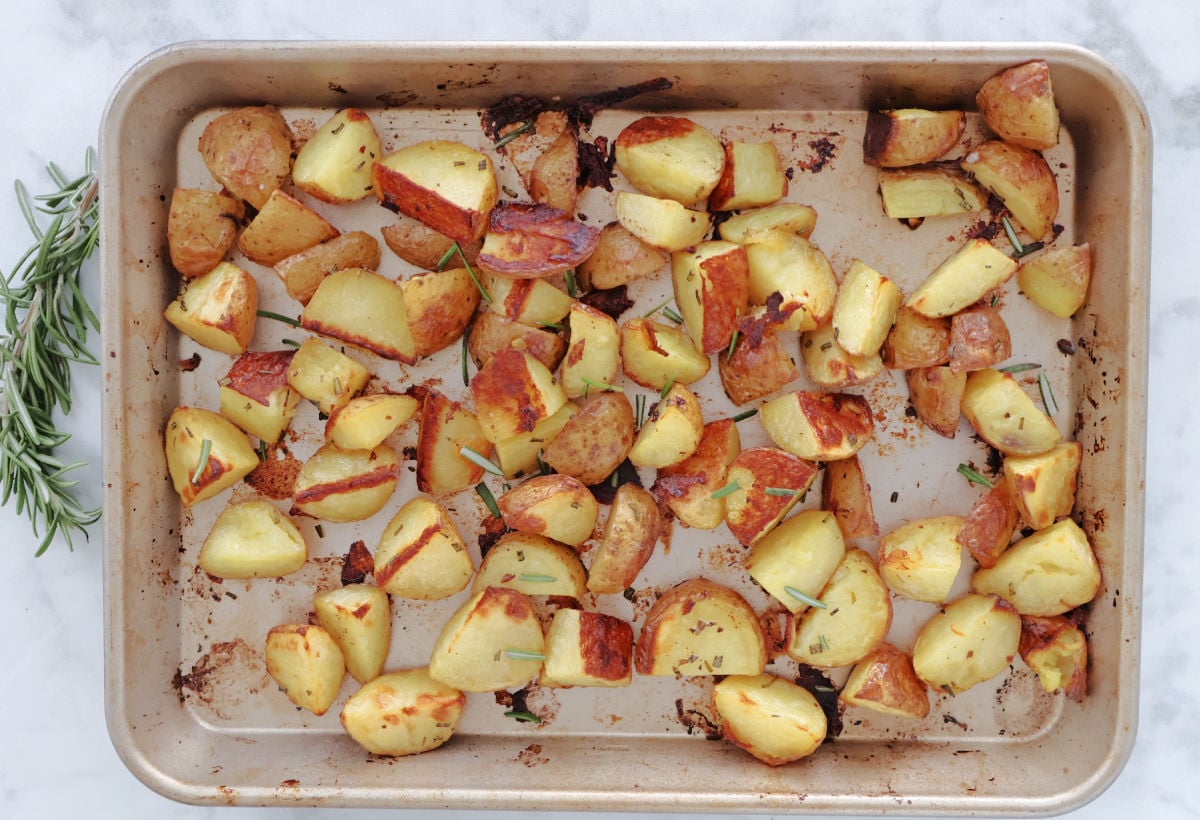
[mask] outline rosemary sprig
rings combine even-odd
[[[1044,406],[1048,415],[1053,416],[1058,413],[1058,406],[1049,381],[1044,370],[1038,374],[1038,382]]]
[[[457,254],[472,281],[486,304],[491,305],[494,301],[493,297],[484,286],[466,257],[459,242],[455,241],[447,250],[440,259],[437,266],[438,271],[443,270],[453,256]]]
[[[212,445],[212,441],[208,438],[204,438],[201,443],[201,448],[198,459],[191,481],[192,485],[199,485],[201,480],[209,465]]]
[[[973,483],[991,489],[994,487],[994,482],[971,467],[966,464],[959,464],[956,471]]]
[[[35,535],[43,535],[36,554],[43,554],[59,533],[73,550],[72,530],[87,536],[87,527],[99,520],[101,509],[85,509],[73,493],[78,482],[67,476],[85,463],[64,464],[53,452],[71,437],[55,427],[54,410],[69,414],[72,405],[70,364],[75,363],[98,364],[86,345],[88,329],[99,332],[99,322],[81,290],[81,269],[99,244],[98,180],[93,171],[94,151],[87,150],[84,175],[70,180],[53,162],[46,168],[58,191],[33,198],[19,180],[15,186],[19,206],[36,241],[7,274],[0,274],[0,297],[4,305],[4,329],[0,352],[0,505],[15,497],[18,514],[27,514]],[[52,217],[45,230],[39,224],[38,212]]]
[[[750,418],[758,414],[758,408],[751,408],[732,417],[732,420],[736,423]]]
[[[500,477],[504,477],[504,471],[497,465],[489,459],[475,450],[466,446],[460,447],[460,455],[464,458],[470,461],[487,472]]]
[[[998,372],[1013,374],[1041,368],[1041,364],[1025,362],[1027,363],[1019,363],[998,368]]]
[[[578,285],[577,283],[574,269],[567,269],[564,273],[564,281],[567,293],[572,298],[578,298]]]
[[[534,714],[527,711],[511,710],[504,712],[504,716],[522,722],[541,723],[541,718]]]
[[[477,493],[494,518],[502,519],[503,515],[496,500],[494,495],[490,490],[486,483],[481,481],[474,487]]]
[[[259,309],[256,312],[257,317],[270,319],[284,323],[293,327],[301,327],[300,319],[290,317],[271,311]]]
[[[506,648],[505,655],[509,658],[515,660],[530,660],[545,661],[545,655],[540,652],[515,648]]]
[[[809,606],[821,609],[826,609],[828,604],[817,598],[813,597],[794,587],[785,584],[784,590],[788,595],[802,602]]]
[[[735,479],[717,490],[712,492],[710,497],[713,499],[718,499],[729,495],[742,489],[739,483]]]
[[[493,145],[493,149],[497,150],[506,145],[521,135],[531,130],[535,125],[535,120],[530,120],[525,122],[496,141]]]
[[[556,577],[551,575],[538,573],[521,573],[518,577],[519,581],[527,583],[552,583],[556,581]]]
[[[1024,255],[1025,251],[1025,247],[1017,235],[1016,231],[1006,215],[1001,217],[1003,229],[1016,255]]]

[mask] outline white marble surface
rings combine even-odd
[[[1197,817],[1194,777],[1200,766],[1200,655],[1192,639],[1200,614],[1195,578],[1200,574],[1200,494],[1195,490],[1200,438],[1195,432],[1199,395],[1191,357],[1200,336],[1195,257],[1184,250],[1194,243],[1200,155],[1200,4],[1186,0],[1141,3],[931,0],[902,4],[868,0],[815,4],[760,0],[724,3],[611,0],[602,3],[524,2],[345,3],[311,0],[268,3],[170,0],[48,0],[42,3],[0,2],[0,73],[7,116],[0,118],[0,265],[9,265],[29,241],[9,188],[13,176],[44,189],[43,164],[52,159],[75,171],[86,146],[96,144],[98,123],[109,93],[134,61],[164,44],[187,39],[401,39],[1022,40],[1066,41],[1093,49],[1126,73],[1144,97],[1154,125],[1155,145],[1151,368],[1140,730],[1130,763],[1112,787],[1073,817]],[[70,553],[60,544],[39,560],[32,557],[36,541],[11,506],[0,511],[4,589],[0,602],[6,661],[0,668],[0,818],[198,818],[219,816],[221,810],[177,805],[151,792],[125,770],[108,740],[103,715],[101,545],[95,539]],[[99,374],[87,369],[76,377],[82,398],[67,428],[76,433],[67,454],[91,460],[93,467],[81,475],[87,499],[99,501]],[[367,818],[384,812],[248,808],[239,817]],[[439,817],[517,817],[516,813],[443,812]],[[95,265],[88,269],[93,294],[98,291]]]

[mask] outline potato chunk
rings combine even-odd
[[[660,596],[647,614],[635,647],[635,667],[638,674],[660,676],[761,674],[766,660],[765,638],[757,614],[738,592],[704,578],[692,578],[677,585]]]
[[[449,739],[457,728],[466,705],[466,698],[463,692],[434,680],[425,668],[386,673],[375,678],[349,697],[340,715],[341,722],[349,736],[370,753],[387,756],[401,756],[421,753],[441,746]]]
[[[232,194],[260,210],[272,193],[278,189],[290,174],[293,160],[293,135],[286,121],[273,105],[240,108],[218,116],[206,126],[199,140],[199,151],[206,166],[214,178]]]
[[[816,477],[817,469],[815,464],[774,447],[756,447],[743,450],[730,462],[726,475],[727,484],[719,493],[725,494],[725,521],[730,531],[741,544],[752,545],[771,531],[808,491]]]
[[[298,152],[292,170],[293,181],[297,188],[325,202],[338,203],[354,202],[373,192],[372,165],[382,154],[380,139],[367,113],[359,108],[345,108],[336,112],[308,139]]]
[[[923,718],[929,713],[929,700],[926,686],[916,675],[911,658],[904,652],[885,641],[880,643],[872,652],[856,664],[843,686],[839,699],[848,705],[859,706],[884,714],[906,717]]]
[[[694,345],[690,336],[683,330],[639,316],[620,326],[621,339],[620,346],[623,370],[634,381],[644,387],[660,390],[670,383],[685,385],[698,381],[710,370],[710,359]]]
[[[749,271],[746,254],[741,245],[721,240],[702,242],[689,252],[678,252],[672,255],[672,279],[675,298],[686,329],[697,347],[706,354],[725,351],[736,329],[738,316],[745,310],[749,297]]]
[[[374,578],[377,584],[387,592],[403,597],[420,600],[441,600],[465,588],[474,572],[474,565],[462,537],[447,510],[432,500],[419,496],[406,502],[385,527],[375,554]]]
[[[736,422],[728,418],[711,421],[704,425],[699,443],[691,456],[676,464],[660,468],[651,489],[659,503],[667,508],[685,526],[703,529],[714,529],[724,520],[726,507],[724,495],[714,498],[713,494],[726,484],[727,467],[741,450],[740,437]]]
[[[314,596],[314,610],[319,623],[330,635],[342,651],[348,672],[360,683],[366,683],[380,674],[386,661],[391,635],[391,611],[389,599],[385,591],[376,586],[359,583],[334,588]]]
[[[946,515],[912,521],[890,532],[879,542],[879,573],[890,589],[913,600],[941,603],[946,600],[962,564],[962,546],[955,540],[963,522],[960,516]]]
[[[585,485],[594,485],[609,477],[627,457],[633,445],[635,432],[634,414],[628,399],[623,393],[599,392],[582,403],[582,407],[565,423],[554,437],[543,444],[543,461],[558,472],[576,477]]]
[[[1017,270],[1017,262],[983,239],[973,239],[940,264],[905,301],[904,305],[932,318],[950,316],[970,306],[1009,279]]]
[[[528,595],[555,595],[581,599],[586,591],[587,576],[583,564],[573,549],[544,536],[515,530],[506,533],[487,551],[473,580],[471,590],[473,594],[481,592],[488,587],[503,587],[513,589]]]
[[[614,687],[628,686],[632,678],[633,629],[627,622],[610,615],[573,609],[557,609],[554,614],[546,640],[546,658],[539,685],[554,687],[587,686]]]
[[[620,331],[615,320],[604,313],[577,301],[570,308],[568,324],[570,337],[563,363],[561,377],[564,391],[569,398],[586,396],[595,389],[604,390],[604,385],[613,384],[619,375],[621,366]]]
[[[1004,477],[1021,517],[1026,525],[1036,530],[1045,528],[1061,517],[1069,514],[1074,505],[1077,480],[1083,449],[1079,442],[1062,442],[1044,454],[1033,456],[1010,456],[1004,460]]]
[[[869,405],[864,397],[851,394],[796,391],[768,401],[762,406],[759,416],[763,428],[774,443],[789,453],[810,461],[828,461],[846,458],[858,452],[873,436],[874,424]]]
[[[618,222],[612,222],[602,229],[595,249],[591,255],[578,266],[577,273],[590,287],[598,289],[612,288],[645,278],[661,270],[666,261],[662,252],[637,237]]]
[[[653,247],[670,252],[683,251],[698,244],[708,233],[712,217],[704,212],[687,208],[675,200],[622,191],[617,194],[616,213],[619,224],[640,240]]]
[[[918,676],[931,687],[949,694],[958,694],[1001,673],[1018,653],[1022,620],[1012,606],[998,596],[987,594],[968,594],[951,602],[922,626],[915,641],[913,652],[913,667]]]
[[[821,607],[810,607],[801,614],[790,618],[785,650],[789,656],[798,661],[822,668],[832,668],[856,663],[870,653],[883,639],[891,625],[892,607],[887,587],[880,577],[873,559],[864,550],[853,548],[846,551],[830,579],[820,594]]]
[[[340,232],[313,209],[281,190],[275,190],[237,240],[238,249],[251,261],[270,267],[293,255],[337,237]]]
[[[325,435],[327,442],[347,450],[362,449],[372,449],[383,443],[393,432],[411,418],[418,408],[418,401],[410,396],[387,393],[379,393],[355,398],[345,405],[336,409],[330,416],[325,427]]]
[[[512,348],[497,352],[472,378],[470,386],[475,401],[476,413],[485,436],[489,441],[497,442],[531,431],[539,421],[550,417],[568,401],[561,386],[543,363],[526,353]]]
[[[961,404],[963,413],[981,438],[1006,455],[1031,456],[1046,452],[1060,442],[1063,438],[1051,418],[1036,405],[1011,374],[989,369],[969,373]]]
[[[868,111],[863,144],[863,157],[866,164],[884,168],[902,167],[932,162],[952,149],[964,132],[966,119],[963,111],[951,110],[936,111],[916,108]]]
[[[741,210],[770,205],[782,199],[788,193],[788,179],[774,143],[725,142],[724,146],[725,164],[721,178],[709,198],[708,206],[711,211]]]
[[[635,484],[627,483],[619,487],[610,508],[601,539],[590,567],[587,588],[594,593],[619,593],[632,585],[638,574],[651,557],[661,529],[660,513],[654,498],[649,492]]]
[[[703,422],[699,402],[695,395],[680,383],[673,383],[660,401],[652,407],[640,429],[629,452],[629,460],[639,466],[659,468],[666,467],[679,463],[694,453],[699,443],[703,430]]]
[[[805,331],[814,329],[829,319],[835,307],[838,283],[827,257],[817,246],[797,234],[779,229],[749,234],[745,240],[750,286],[750,303],[767,306],[772,294],[778,293],[783,297],[777,309],[789,313],[780,329]]]
[[[410,327],[404,287],[377,273],[364,269],[348,269],[332,273],[323,279],[301,315],[301,326],[315,333],[350,344],[385,358],[409,364],[418,360],[418,348]]]
[[[976,105],[987,126],[1003,140],[1029,149],[1042,150],[1054,147],[1058,143],[1060,122],[1048,65],[1045,60],[1035,60],[1005,69],[983,83],[976,95]]]
[[[350,402],[362,389],[370,377],[370,372],[361,364],[318,339],[312,338],[305,341],[295,353],[288,369],[288,384],[305,398],[317,403],[321,412],[329,416],[338,408]]]
[[[839,565],[845,553],[845,542],[835,517],[831,513],[821,510],[803,510],[773,529],[755,543],[747,560],[747,569],[751,577],[793,614],[805,611],[809,605],[808,601],[817,599]]]
[[[1019,650],[1022,658],[1032,670],[1036,672],[1043,689],[1048,692],[1063,690],[1067,696],[1075,700],[1082,700],[1086,694],[1088,657],[1087,642],[1084,632],[1068,618],[1062,616],[1044,617],[1024,616],[1022,620],[1022,629]]]
[[[581,544],[592,536],[599,514],[599,506],[591,492],[579,480],[567,475],[551,474],[529,478],[506,492],[497,499],[505,524],[514,530],[541,535],[574,546]]]
[[[832,316],[832,326],[836,332],[836,343],[853,356],[869,357],[877,354],[893,324],[897,310],[903,298],[902,292],[892,281],[862,261],[855,259],[840,284]]]
[[[228,262],[221,262],[208,273],[187,281],[179,295],[164,311],[164,318],[181,332],[202,346],[233,356],[244,354],[252,341],[257,316],[258,290],[254,279],[248,272]]]
[[[266,501],[249,501],[228,506],[218,517],[202,546],[197,561],[201,569],[215,577],[234,579],[281,577],[301,569],[307,558],[307,546],[303,536],[292,520]]]
[[[1038,531],[1016,543],[1000,556],[992,568],[978,570],[972,580],[972,587],[976,592],[996,594],[1010,602],[1021,615],[1048,616],[1061,615],[1092,600],[1098,592],[1101,581],[1100,569],[1088,538],[1081,528],[1069,517]]]
[[[1036,151],[1006,142],[990,141],[974,147],[961,163],[962,168],[974,177],[975,181],[1000,199],[1011,212],[1015,220],[1036,240],[1043,240],[1051,230],[1059,209],[1059,197],[1057,181],[1046,160]]]
[[[541,668],[545,637],[530,600],[522,592],[502,587],[489,587],[473,596],[457,610],[445,624],[434,645],[429,666],[430,677],[442,683],[467,692],[487,692],[521,687],[535,678]]]
[[[398,482],[401,467],[397,453],[384,444],[369,450],[343,450],[331,445],[325,445],[317,450],[302,466],[296,479],[293,494],[293,514],[298,513],[333,522],[361,521],[380,511],[393,493]]]
[[[265,655],[267,673],[278,683],[292,703],[317,715],[324,715],[337,697],[345,671],[343,655],[331,636],[321,627],[308,624],[285,624],[271,628],[266,638]]]
[[[204,275],[219,264],[233,245],[244,213],[244,203],[223,193],[194,189],[177,188],[173,191],[168,216],[167,237],[171,263],[182,276],[189,278]]]
[[[782,765],[811,755],[824,740],[827,732],[827,718],[820,705],[809,691],[791,681],[766,674],[753,675],[730,675],[713,687],[714,709],[721,721],[725,738],[763,762],[773,766]]]
[[[301,396],[288,385],[287,376],[294,354],[292,350],[248,352],[241,355],[220,382],[219,397],[221,413],[247,432],[267,442],[277,442],[295,414]]]
[[[639,190],[650,195],[674,200],[684,205],[690,205],[704,200],[711,194],[721,178],[725,163],[725,151],[718,140],[706,129],[688,118],[673,116],[647,116],[634,121],[619,132],[615,142],[615,157],[617,169]]]
[[[599,230],[576,220],[569,213],[545,204],[514,202],[501,202],[491,210],[488,229],[478,256],[478,265],[489,273],[521,278],[545,277],[573,268],[589,256],[595,248],[599,238]]]
[[[184,505],[188,506],[211,497],[232,486],[258,466],[259,458],[245,434],[231,422],[219,414],[204,409],[181,406],[174,410],[167,422],[165,433],[165,450],[168,469],[174,486]]]
[[[1068,318],[1075,314],[1086,301],[1091,275],[1092,262],[1090,245],[1084,244],[1065,247],[1051,248],[1021,263],[1016,275],[1020,290],[1034,303],[1058,317]]]
[[[490,157],[458,142],[443,140],[430,140],[407,146],[385,156],[372,166],[375,194],[385,207],[416,219],[436,231],[464,244],[481,238],[487,230],[489,214],[498,201],[499,191]]]
[[[422,402],[418,436],[416,474],[417,486],[420,491],[435,496],[457,492],[478,483],[482,479],[484,471],[482,467],[461,455],[464,446],[486,457],[490,455],[491,445],[484,436],[476,415],[458,402],[453,401],[438,391],[429,388]]]

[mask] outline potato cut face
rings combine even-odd
[[[883,639],[891,625],[892,608],[888,590],[869,554],[857,547],[846,551],[830,579],[821,592],[819,599],[825,607],[810,607],[803,614],[790,618],[786,647],[787,654],[800,662],[823,668],[832,668],[856,663],[872,651]]]
[[[323,445],[302,466],[295,482],[292,512],[332,522],[362,521],[380,511],[391,496],[398,482],[401,465],[398,455],[392,448],[382,445],[370,450],[346,450],[330,445]]]
[[[892,326],[896,312],[903,299],[902,291],[889,279],[859,259],[852,262],[839,287],[832,318],[832,326],[836,332],[835,341],[849,354],[862,357],[876,356]]]
[[[688,333],[698,348],[708,354],[724,351],[728,347],[741,313],[745,311],[749,297],[749,271],[745,250],[735,243],[720,240],[701,243],[689,252],[678,252],[672,255],[672,280],[676,302]]]
[[[640,240],[653,247],[669,252],[683,251],[698,244],[708,234],[711,223],[711,216],[705,212],[689,209],[675,200],[622,191],[616,195],[616,213],[619,224]]]
[[[418,496],[405,503],[386,526],[375,552],[374,578],[377,584],[387,592],[403,597],[421,600],[441,600],[465,588],[474,572],[474,563],[454,522],[445,508],[430,499]]]
[[[972,587],[976,592],[997,595],[1006,600],[1022,615],[1045,616],[1061,615],[1092,600],[1099,589],[1101,581],[1099,566],[1086,534],[1071,518],[1065,518],[1057,523],[1038,531],[1016,543],[1000,556],[992,568],[978,570],[972,580]]]
[[[1088,655],[1087,640],[1082,630],[1069,618],[1061,616],[1045,617],[1023,616],[1019,650],[1022,658],[1038,675],[1040,683],[1045,691],[1053,693],[1061,689],[1073,700],[1081,700],[1086,696]]]
[[[810,206],[798,203],[782,202],[737,214],[722,222],[718,229],[721,238],[726,240],[744,244],[753,233],[779,229],[806,239],[811,235],[816,223],[817,215],[816,210]]]
[[[1036,530],[1045,528],[1061,517],[1069,514],[1074,506],[1076,488],[1082,455],[1082,447],[1080,442],[1061,442],[1046,453],[1036,456],[1006,458],[1004,464],[1004,477],[1022,519],[1026,525]]]
[[[616,167],[636,188],[644,193],[689,205],[705,200],[718,184],[725,164],[725,152],[719,141],[708,130],[688,118],[673,116],[650,116],[640,118],[624,128],[618,135],[615,142]]]
[[[620,373],[621,364],[620,331],[615,320],[600,311],[581,303],[576,303],[570,307],[568,323],[570,339],[565,356],[561,373],[562,387],[569,398],[585,397],[594,392],[606,390],[605,385],[614,384]]]
[[[340,715],[341,722],[349,736],[370,753],[388,756],[401,756],[421,753],[437,748],[450,739],[460,722],[467,701],[463,692],[435,681],[424,668],[387,673],[375,678],[349,697]]]
[[[1084,244],[1050,249],[1022,263],[1017,272],[1017,278],[1020,289],[1031,301],[1058,317],[1068,318],[1075,314],[1086,302],[1091,276],[1092,262],[1090,245]]]
[[[470,274],[465,268],[459,267],[429,272],[405,279],[401,285],[405,302],[406,320],[416,358],[425,358],[458,342],[475,314],[481,295]]]
[[[934,165],[900,169],[880,170],[879,185],[884,212],[889,218],[913,221],[931,217],[960,215],[982,211],[986,206],[986,194],[956,166],[939,163]]]
[[[721,178],[709,198],[708,208],[715,211],[743,210],[770,205],[783,198],[788,193],[788,179],[774,143],[725,142],[725,163]]]
[[[325,432],[327,441],[343,449],[372,449],[380,444],[412,417],[419,407],[419,402],[412,396],[382,393],[357,397],[338,409],[328,419]]]
[[[879,550],[879,573],[890,589],[910,599],[938,603],[946,601],[962,563],[962,548],[956,539],[964,520],[959,515],[946,515],[912,521],[892,531],[881,540]]]
[[[447,685],[468,692],[483,692],[517,688],[534,679],[541,669],[545,641],[542,629],[528,597],[518,591],[501,587],[489,587],[470,598],[445,624],[434,646],[429,666],[430,677]]]
[[[198,564],[204,571],[219,578],[239,579],[281,577],[301,569],[307,558],[307,545],[302,534],[291,519],[266,501],[249,501],[228,506],[218,517],[204,542],[198,557]]]
[[[635,652],[635,668],[639,674],[660,676],[761,674],[765,663],[765,640],[759,620],[753,609],[736,591],[704,578],[692,578],[674,587],[661,596],[647,614],[637,641]]]
[[[378,242],[373,236],[361,231],[350,231],[283,259],[275,265],[276,272],[283,281],[289,296],[306,305],[323,279],[330,273],[337,270],[356,268],[376,270],[381,263],[381,250]]]
[[[556,474],[533,476],[504,493],[497,500],[506,525],[518,531],[537,534],[575,547],[592,537],[599,514],[599,506],[592,494],[584,484],[572,476]]]
[[[677,464],[659,469],[651,489],[659,503],[666,506],[676,518],[689,527],[714,530],[724,520],[726,507],[724,497],[713,498],[713,494],[726,484],[727,467],[741,451],[740,435],[733,419],[719,419],[705,423],[698,446],[691,456]]]
[[[632,678],[633,630],[629,623],[610,615],[574,609],[557,609],[554,614],[546,639],[546,658],[539,685],[555,687],[584,686],[617,687],[628,686]]]
[[[510,588],[528,595],[560,595],[578,599],[583,597],[587,582],[586,572],[577,554],[571,549],[544,536],[516,531],[505,533],[486,553],[474,578],[471,590],[473,594],[481,592],[490,586]]]
[[[314,596],[314,609],[320,626],[328,632],[342,652],[347,670],[361,685],[380,675],[386,661],[391,637],[391,609],[387,593],[377,586],[359,583],[334,588]]]
[[[989,369],[969,373],[961,404],[963,413],[981,438],[1006,455],[1029,456],[1046,452],[1059,443],[1063,438],[1051,418],[1036,405],[1011,374]]]
[[[176,491],[185,505],[191,505],[211,497],[234,485],[258,466],[258,455],[243,432],[227,419],[217,413],[199,408],[179,407],[174,410],[167,421],[165,432],[165,452],[169,472]]]
[[[507,479],[529,475],[541,471],[537,460],[554,441],[570,419],[580,411],[579,405],[573,402],[568,402],[551,416],[538,422],[532,430],[495,443],[494,447],[495,459]]]
[[[376,196],[384,206],[418,220],[434,230],[461,243],[469,243],[481,238],[487,229],[488,216],[498,200],[499,191],[491,158],[460,143],[446,140],[430,140],[407,146],[383,157],[372,169]]]
[[[966,244],[938,266],[905,301],[905,305],[926,316],[933,317],[950,316],[978,301],[1010,278],[1017,270],[1017,262],[983,239],[973,239]]]
[[[767,305],[773,294],[778,293],[783,297],[777,309],[791,313],[781,325],[781,329],[803,331],[812,330],[828,320],[834,309],[838,286],[837,279],[827,258],[820,249],[796,233],[778,229],[748,234],[744,242],[749,270],[750,304]]]
[[[418,359],[417,345],[410,327],[404,287],[377,273],[362,268],[333,272],[323,279],[302,313],[301,326],[308,330],[358,347],[385,358],[411,364]]]
[[[482,479],[484,472],[482,467],[461,454],[465,447],[487,458],[491,452],[491,445],[484,436],[475,414],[460,403],[453,401],[438,391],[430,389],[422,400],[417,447],[416,479],[419,491],[435,496],[457,492],[474,485]]]
[[[340,650],[330,635],[322,627],[305,624],[286,624],[271,628],[267,636],[264,655],[268,674],[278,683],[292,703],[317,715],[323,715],[332,705],[338,694],[345,671],[344,659]]]
[[[287,373],[294,355],[292,350],[263,352],[247,352],[238,358],[220,383],[219,398],[221,414],[249,433],[266,442],[277,442],[293,417],[302,397],[287,383]]]
[[[930,706],[926,685],[916,675],[911,658],[901,650],[885,641],[880,643],[872,652],[854,667],[842,688],[839,699],[850,706],[859,706],[884,714],[902,717],[925,718]]]
[[[188,281],[178,297],[168,305],[164,312],[164,318],[184,334],[202,346],[233,356],[244,354],[252,340],[257,316],[258,292],[254,279],[248,272],[228,262],[221,262],[208,273]]]
[[[732,461],[726,472],[726,485],[718,492],[725,497],[725,522],[734,536],[741,544],[752,545],[771,531],[808,491],[817,475],[817,465],[777,448],[769,447],[743,449]]]
[[[918,634],[913,648],[913,666],[918,676],[928,685],[949,694],[957,694],[994,677],[1006,669],[1018,650],[1021,628],[1021,618],[1013,608],[999,597],[988,594],[968,594],[953,601],[927,621]]]
[[[710,358],[696,347],[687,332],[644,317],[628,320],[620,326],[622,367],[626,375],[643,387],[660,390],[670,383],[688,385],[700,380],[710,370]]]
[[[299,150],[292,168],[292,179],[297,188],[325,202],[340,203],[358,201],[373,192],[372,165],[383,154],[380,139],[367,113],[358,108],[346,108],[337,112],[318,129]]]
[[[1045,159],[1036,151],[1006,142],[990,141],[973,148],[960,165],[983,187],[998,197],[1011,212],[1015,220],[1036,240],[1043,240],[1053,227],[1059,206],[1059,198],[1057,180]]]
[[[317,403],[321,412],[329,416],[338,408],[350,402],[365,386],[370,376],[370,371],[360,363],[318,339],[309,338],[296,350],[288,369],[288,384],[303,397]]]
[[[489,441],[497,442],[531,431],[539,421],[550,417],[566,403],[567,399],[560,384],[545,365],[528,354],[513,348],[497,352],[472,378],[470,387],[475,400],[475,411],[485,436]]]
[[[698,398],[680,383],[674,383],[660,401],[652,407],[640,429],[629,452],[629,459],[637,466],[660,468],[680,463],[694,453],[699,443],[703,430],[703,420]]]
[[[841,388],[865,383],[873,379],[883,371],[882,359],[876,354],[862,356],[851,353],[840,345],[837,325],[828,323],[801,335],[800,348],[808,377],[816,385],[827,388]]]
[[[830,461],[849,457],[857,453],[873,435],[874,425],[867,399],[853,394],[798,391],[771,400],[762,405],[759,417],[764,429],[773,442],[786,451],[808,461]]]
[[[824,740],[828,729],[826,716],[820,705],[808,690],[788,680],[766,674],[753,675],[730,675],[713,687],[713,705],[721,721],[726,739],[765,763],[777,766],[806,757],[816,750]]]
[[[545,279],[521,278],[481,271],[479,275],[482,283],[493,299],[487,305],[487,309],[510,320],[530,325],[542,325],[560,323],[575,304],[570,296]]]
[[[747,568],[751,577],[793,614],[805,611],[809,606],[808,601],[817,599],[845,555],[845,542],[835,516],[823,510],[803,510],[777,526],[754,544],[747,561]]]

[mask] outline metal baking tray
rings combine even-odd
[[[1147,113],[1129,83],[1094,53],[1060,44],[735,44],[317,43],[184,43],[157,52],[133,67],[113,94],[102,127],[106,669],[106,716],[115,748],[134,774],[161,794],[188,803],[597,810],[1048,815],[1078,807],[1116,778],[1132,748],[1137,716],[1146,408],[1151,146]],[[342,732],[336,715],[354,686],[349,676],[334,708],[320,719],[292,707],[266,675],[261,646],[272,624],[307,619],[315,589],[337,583],[341,557],[355,537],[372,546],[387,512],[358,526],[304,523],[311,559],[301,572],[277,581],[218,581],[195,568],[198,548],[223,502],[255,494],[248,483],[191,509],[182,508],[168,480],[162,445],[164,420],[178,403],[216,407],[216,382],[230,360],[179,337],[160,317],[178,287],[164,247],[167,209],[173,185],[213,187],[195,148],[200,129],[217,113],[240,105],[273,103],[302,135],[345,105],[367,108],[389,148],[439,134],[487,149],[480,109],[513,92],[568,100],[663,76],[671,86],[598,113],[589,133],[613,138],[625,123],[647,112],[683,112],[722,135],[774,140],[793,173],[789,199],[810,204],[820,213],[813,237],[840,275],[857,255],[910,290],[972,230],[971,218],[932,220],[914,231],[882,217],[872,170],[860,158],[866,111],[908,105],[972,109],[975,90],[993,72],[1032,58],[1048,59],[1064,126],[1064,142],[1048,153],[1062,190],[1059,243],[1089,241],[1096,266],[1089,302],[1072,320],[1050,320],[1008,285],[1003,308],[1014,339],[1013,361],[1043,362],[1061,407],[1055,421],[1084,444],[1076,517],[1092,538],[1105,578],[1085,621],[1091,649],[1089,692],[1082,704],[1045,694],[1019,658],[1002,676],[955,698],[935,694],[929,719],[907,721],[847,710],[842,731],[808,759],[774,769],[728,744],[710,740],[709,679],[640,679],[624,690],[529,689],[526,702],[545,719],[539,726],[512,721],[492,695],[472,695],[457,736],[437,751],[399,760],[369,756]],[[903,380],[888,372],[863,389],[878,416],[878,434],[862,453],[882,533],[914,517],[967,510],[979,492],[954,472],[955,464],[987,458],[964,424],[949,442],[906,420]],[[658,590],[699,573],[738,587],[768,620],[769,602],[740,569],[741,548],[727,532],[676,529],[668,550],[660,548],[628,597],[606,596],[583,603],[639,622]],[[441,603],[394,602],[394,639],[388,667],[423,665],[442,620],[463,595]],[[438,377],[447,391],[462,390],[457,345],[410,370],[366,358],[387,386]],[[340,228],[378,230],[389,214],[373,202],[320,210]],[[892,640],[906,647],[933,605],[896,600]],[[263,307],[296,313],[273,272],[245,263],[258,279]],[[473,550],[482,512],[470,491],[449,501]],[[315,413],[300,416],[288,449],[302,460],[321,436]],[[714,369],[698,386],[709,419],[730,411]],[[593,223],[609,220],[610,194],[592,189],[579,209]],[[260,320],[254,349],[277,347],[290,328]],[[669,286],[658,281],[635,292],[640,305],[654,305]],[[386,251],[383,273],[400,277],[412,271]],[[741,425],[746,446],[766,440],[752,420]],[[500,182],[520,191],[513,168],[500,156]],[[416,490],[405,477],[391,507]],[[964,147],[982,133],[973,114]],[[190,373],[180,366],[196,351],[201,364]],[[1059,351],[1060,339],[1072,341],[1074,356]]]

